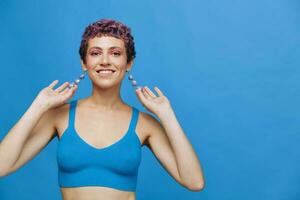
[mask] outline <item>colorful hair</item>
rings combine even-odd
[[[80,56],[84,63],[86,63],[86,59],[85,61],[88,45],[88,40],[94,38],[94,37],[109,36],[115,37],[123,40],[125,45],[127,58],[127,63],[128,63],[135,58],[136,54],[134,44],[134,39],[132,35],[131,34],[131,29],[125,25],[118,21],[110,19],[102,19],[88,25],[85,29],[84,33],[83,33],[79,51]]]

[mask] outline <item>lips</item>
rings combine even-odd
[[[99,69],[95,71],[99,74],[108,74],[113,73],[116,71],[112,69]]]

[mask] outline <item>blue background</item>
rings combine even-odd
[[[111,18],[122,21],[131,28],[135,39],[137,55],[132,72],[138,82],[151,88],[158,86],[170,100],[178,118],[200,159],[206,179],[206,188],[200,192],[192,192],[181,186],[170,177],[147,148],[143,148],[143,156],[138,178],[137,199],[142,200],[158,199],[199,200],[254,200],[293,200],[300,199],[300,136],[299,121],[300,37],[300,2],[296,0],[273,0],[181,1],[131,1],[70,1],[34,1],[0,0],[0,39],[1,75],[0,132],[2,139],[23,114],[41,89],[57,78],[61,82],[74,80],[81,72],[78,50],[82,32],[88,24],[102,18]],[[56,149],[58,141],[56,137],[42,152],[15,173],[0,179],[0,200],[18,199],[27,200],[42,199],[46,200],[61,199],[57,180]],[[144,111],[128,81],[124,80],[122,88],[122,96],[125,101]],[[83,98],[91,94],[91,82],[85,78],[73,99]]]

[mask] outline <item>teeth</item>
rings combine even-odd
[[[106,74],[109,73],[113,73],[113,71],[109,70],[102,70],[98,72],[101,73]]]

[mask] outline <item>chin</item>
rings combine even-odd
[[[118,87],[118,85],[121,83],[109,81],[99,81],[95,83],[93,83],[93,85],[94,87],[102,89],[110,89]]]

